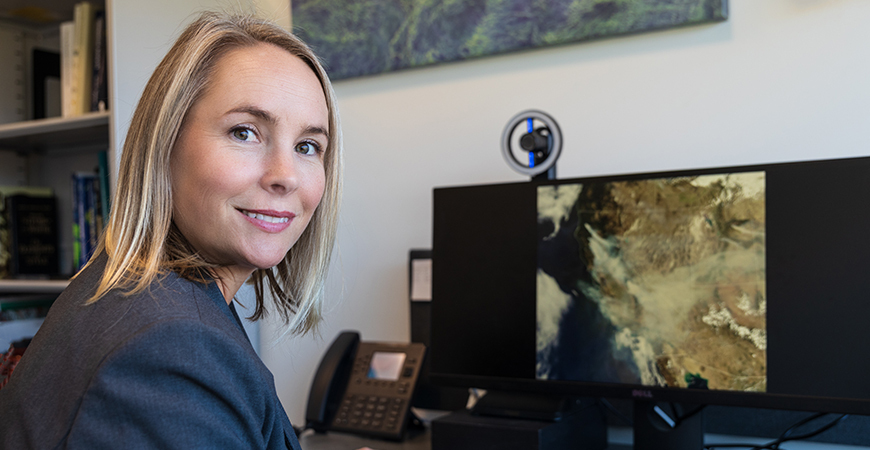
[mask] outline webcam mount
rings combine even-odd
[[[519,173],[530,176],[532,180],[548,180],[555,179],[556,175],[555,164],[561,153],[562,141],[561,131],[555,120],[546,113],[536,110],[527,110],[518,114],[511,119],[503,132],[501,144],[503,156],[510,167]]]

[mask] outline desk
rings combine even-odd
[[[424,432],[412,435],[404,441],[398,442],[367,438],[339,432],[330,432],[322,434],[318,434],[310,430],[303,432],[299,438],[300,443],[303,450],[355,450],[364,447],[369,447],[375,450],[431,450],[429,428]]]
[[[344,433],[332,432],[321,434],[317,434],[310,430],[303,433],[299,439],[303,450],[354,450],[364,447],[369,447],[375,450],[431,450],[429,427],[425,431],[412,436],[404,441],[398,442],[366,438]],[[606,450],[631,450],[631,445],[610,444]]]
[[[414,435],[402,442],[395,442],[361,437],[349,434],[334,432],[323,434],[316,434],[310,430],[303,433],[299,439],[303,450],[355,450],[366,446],[376,450],[431,450],[429,428],[425,432]],[[813,442],[796,442],[787,444],[787,448],[795,450],[848,450],[870,448],[866,447],[845,446]],[[716,435],[707,435],[706,444],[728,442],[748,442],[761,443],[771,440],[758,438],[750,439]],[[612,429],[610,434],[614,440],[623,441],[625,436],[630,435],[630,430]],[[632,445],[611,442],[606,450],[632,450]]]

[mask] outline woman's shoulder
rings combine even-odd
[[[4,402],[22,411],[34,412],[33,416],[21,416],[22,427],[43,430],[46,440],[59,440],[79,410],[84,393],[98,385],[95,380],[109,379],[99,374],[107,370],[122,374],[131,369],[130,361],[189,367],[191,363],[181,355],[192,358],[206,352],[222,356],[233,355],[236,361],[254,361],[245,339],[209,295],[208,287],[168,274],[159,278],[145,291],[131,295],[113,292],[93,303],[87,303],[101,274],[101,264],[93,264],[76,277],[51,308],[48,316],[17,367],[10,384],[4,388]],[[199,361],[191,370],[214,370],[215,364],[206,365]],[[51,424],[51,430],[44,430],[41,424]]]
[[[120,420],[133,404],[138,417],[159,428],[182,428],[187,441],[194,443],[198,439],[227,443],[226,448],[233,447],[231,437],[245,434],[248,439],[264,439],[255,432],[263,426],[228,430],[223,434],[198,435],[195,430],[210,429],[202,424],[214,423],[216,412],[201,405],[229,405],[228,417],[238,411],[256,411],[245,421],[253,423],[265,416],[279,416],[271,375],[232,322],[221,319],[219,307],[210,308],[208,294],[186,280],[177,281],[169,277],[154,285],[149,291],[130,296],[108,296],[90,305],[60,304],[64,309],[53,310],[55,320],[40,331],[19,366],[22,376],[8,385],[19,392],[16,404],[31,405],[27,411],[38,411],[50,420],[22,417],[33,429],[48,427],[43,438],[54,443],[89,436],[95,425],[104,436],[122,436],[121,429],[137,433],[139,423],[126,423]],[[81,425],[78,433],[68,431],[76,422]],[[73,419],[77,417],[89,417],[86,425]]]
[[[129,289],[121,287],[110,291],[96,301],[90,301],[95,292],[105,270],[107,258],[104,252],[73,279],[68,287],[59,297],[52,310],[56,308],[64,310],[64,315],[80,315],[84,318],[92,317],[96,320],[103,320],[116,316],[116,320],[145,322],[178,318],[202,319],[209,310],[217,309],[208,291],[214,288],[208,284],[187,280],[170,271],[162,272],[143,290],[131,293]]]
[[[97,301],[89,302],[99,281],[104,263],[96,261],[75,278],[53,304],[43,325],[28,350],[40,349],[62,359],[68,358],[70,354],[85,358],[98,360],[103,358],[119,345],[143,333],[155,332],[157,324],[180,322],[190,329],[213,329],[241,342],[244,338],[235,336],[235,324],[230,321],[209,294],[209,286],[183,279],[172,273],[163,274],[141,292],[131,294],[120,289],[111,291]]]

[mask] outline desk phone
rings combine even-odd
[[[319,432],[333,430],[389,439],[399,440],[403,438],[410,419],[410,406],[425,353],[425,345],[418,343],[361,342],[357,332],[343,332],[335,340],[321,362],[312,385],[306,417],[307,426]]]

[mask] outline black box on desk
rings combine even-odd
[[[432,450],[601,450],[607,447],[607,430],[603,415],[597,407],[588,407],[559,421],[553,422],[508,418],[480,416],[473,415],[466,411],[458,411],[434,420],[431,425]]]

